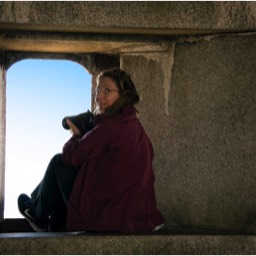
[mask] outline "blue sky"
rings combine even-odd
[[[6,115],[7,119],[6,136],[6,159],[5,192],[5,218],[17,218],[21,217],[17,207],[17,197],[22,193],[30,194],[37,184],[39,183],[43,176],[49,161],[54,154],[61,152],[63,144],[69,139],[71,135],[69,131],[63,129],[61,123],[63,117],[81,113],[91,108],[91,76],[84,67],[74,62],[69,61],[51,60],[23,60],[10,67],[7,72],[7,106]]]

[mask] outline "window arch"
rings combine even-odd
[[[5,205],[4,218],[16,218],[21,216],[18,211],[17,204],[17,198],[20,193],[30,193],[40,181],[44,173],[48,163],[53,154],[60,152],[65,141],[70,137],[70,133],[62,128],[61,123],[63,117],[69,115],[77,114],[85,111],[91,108],[91,77],[84,67],[74,62],[63,60],[34,60],[30,59],[20,61],[10,67],[7,72],[6,93],[7,102],[6,105],[6,143],[5,178]]]

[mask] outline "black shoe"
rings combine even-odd
[[[18,199],[18,207],[20,212],[26,219],[29,223],[32,229],[37,232],[46,232],[48,228],[47,225],[45,225],[41,223],[33,217],[29,211],[30,208],[32,204],[31,199],[30,197],[25,194],[21,194]]]

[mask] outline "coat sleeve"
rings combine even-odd
[[[108,135],[107,129],[102,126],[104,125],[99,125],[87,133],[81,138],[80,136],[76,135],[72,136],[69,141],[67,141],[63,147],[62,154],[62,159],[64,164],[74,166],[81,166],[84,162],[93,157],[99,155],[103,154],[106,149],[107,145]]]

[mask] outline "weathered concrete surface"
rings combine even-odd
[[[0,50],[10,51],[33,52],[60,53],[89,53],[102,52],[106,53],[109,52],[114,53],[122,51],[128,51],[135,48],[140,49],[145,49],[148,51],[159,51],[165,50],[165,41],[155,37],[128,36],[122,37],[115,35],[101,35],[83,34],[65,33],[43,32],[38,33],[34,32],[0,31]]]
[[[0,242],[1,254],[23,254],[28,255],[43,254],[51,255],[55,254],[62,255],[66,254],[71,255],[77,254],[90,255],[106,255],[110,254],[119,255],[186,255],[200,254],[207,255],[236,255],[241,254],[243,255],[256,254],[256,236],[222,236],[210,235],[206,236],[200,235],[132,235],[90,235],[53,233],[49,234],[39,233],[18,233],[16,234],[0,234]]]
[[[18,1],[14,2],[0,2],[0,28],[16,29],[25,29],[41,31],[91,32],[112,33],[169,34],[185,34],[215,31],[236,30],[251,30],[256,28],[256,3],[252,2],[176,2],[169,1],[167,2],[122,2],[114,2],[110,1],[104,2],[70,2],[66,1],[62,2],[21,2]]]
[[[75,52],[79,53],[98,52],[116,52],[125,51],[135,47],[151,49],[151,51],[162,50],[164,38],[154,39],[146,39],[146,35],[164,36],[186,34],[212,34],[238,31],[242,32],[255,30],[256,26],[256,2],[148,2],[97,2],[70,2],[66,1],[62,2],[55,1],[43,2],[36,1],[20,2],[0,2],[0,50],[9,50],[35,52]],[[144,38],[129,37],[123,37],[124,34],[137,35],[144,35]]]
[[[255,218],[256,202],[255,170],[256,162],[256,149],[255,145],[256,137],[256,89],[255,84],[256,34],[242,36],[236,35],[211,37],[207,37],[201,40],[192,40],[171,44],[169,53],[143,54],[123,54],[121,58],[121,66],[131,74],[142,97],[142,102],[138,105],[141,119],[155,147],[155,158],[156,188],[159,207],[170,225],[193,227],[203,227],[218,230],[239,230],[254,229],[252,222]]]

